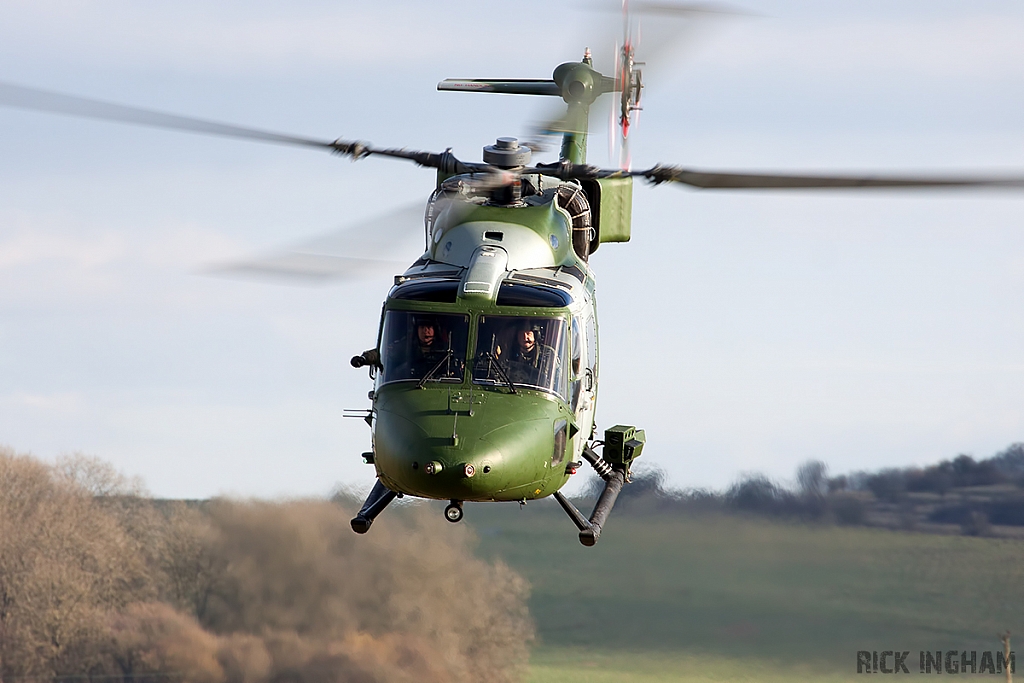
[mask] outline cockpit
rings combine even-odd
[[[428,382],[459,384],[465,383],[467,366],[471,366],[473,385],[514,390],[525,388],[553,394],[567,400],[567,321],[564,317],[479,314],[472,319],[467,314],[388,310],[385,314],[380,348],[382,369],[380,384],[408,381],[424,385]],[[470,352],[470,330],[472,326],[475,349]]]
[[[473,372],[473,384],[492,386],[506,384],[515,387],[528,387],[566,397],[565,367],[566,333],[566,321],[562,318],[491,315],[480,315],[477,321],[475,362]]]
[[[382,383],[409,380],[463,383],[468,342],[469,316],[464,314],[453,314],[390,310],[385,313],[381,350]]]

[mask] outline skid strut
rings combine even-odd
[[[620,492],[626,478],[625,468],[608,464],[588,446],[583,452],[584,458],[588,460],[604,481],[605,485],[592,513],[589,520],[560,492],[555,492],[554,497],[579,529],[580,542],[587,547],[595,545]]]
[[[381,482],[377,480],[363,506],[350,523],[352,528],[356,533],[363,534],[367,532],[377,516],[397,497],[397,493],[386,488]]]

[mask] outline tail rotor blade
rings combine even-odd
[[[619,163],[619,168],[628,172],[631,168],[631,156],[630,152],[629,137],[624,131],[621,140]]]

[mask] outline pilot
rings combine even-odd
[[[508,377],[516,384],[550,387],[557,360],[556,354],[552,348],[543,344],[542,329],[540,325],[532,325],[527,320],[517,327],[514,347],[508,360]]]
[[[417,316],[414,321],[411,339],[407,337],[396,341],[388,357],[397,357],[399,349],[404,347],[408,354],[404,362],[400,363],[395,374],[396,378],[407,379],[420,379],[433,368],[444,356],[447,350],[443,347],[442,332],[436,320],[430,316]]]
[[[432,318],[418,318],[415,326],[416,334],[417,348],[420,354],[428,354],[433,351],[438,337],[436,324]]]
[[[415,336],[410,359],[411,377],[420,378],[428,372],[438,363],[445,353],[445,349],[442,348],[441,331],[434,317],[420,317],[415,320]]]

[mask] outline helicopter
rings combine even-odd
[[[353,365],[368,368],[375,384],[365,417],[372,430],[373,449],[363,456],[378,476],[373,491],[351,525],[364,534],[384,508],[399,495],[449,500],[444,516],[453,523],[462,520],[464,501],[521,501],[554,496],[578,528],[583,545],[594,545],[646,439],[643,431],[624,424],[606,430],[599,441],[594,419],[598,384],[596,278],[588,260],[601,244],[629,241],[631,226],[632,184],[635,178],[707,189],[805,189],[897,187],[1020,186],[1017,178],[810,176],[708,172],[663,165],[642,170],[597,168],[586,163],[590,108],[600,98],[619,98],[619,125],[625,140],[644,85],[631,43],[625,40],[612,76],[597,71],[587,51],[580,61],[558,65],[550,79],[461,79],[441,82],[439,90],[530,95],[560,98],[566,106],[565,117],[551,129],[563,136],[559,161],[531,165],[532,148],[508,136],[485,148],[482,162],[462,161],[451,154],[380,148],[362,142],[317,140],[189,119],[11,87],[2,92],[6,104],[322,149],[358,160],[373,155],[408,160],[437,172],[437,184],[425,211],[426,252],[396,280],[385,301],[376,347],[353,358]],[[559,491],[585,460],[599,473],[606,485],[590,518],[585,517]]]

